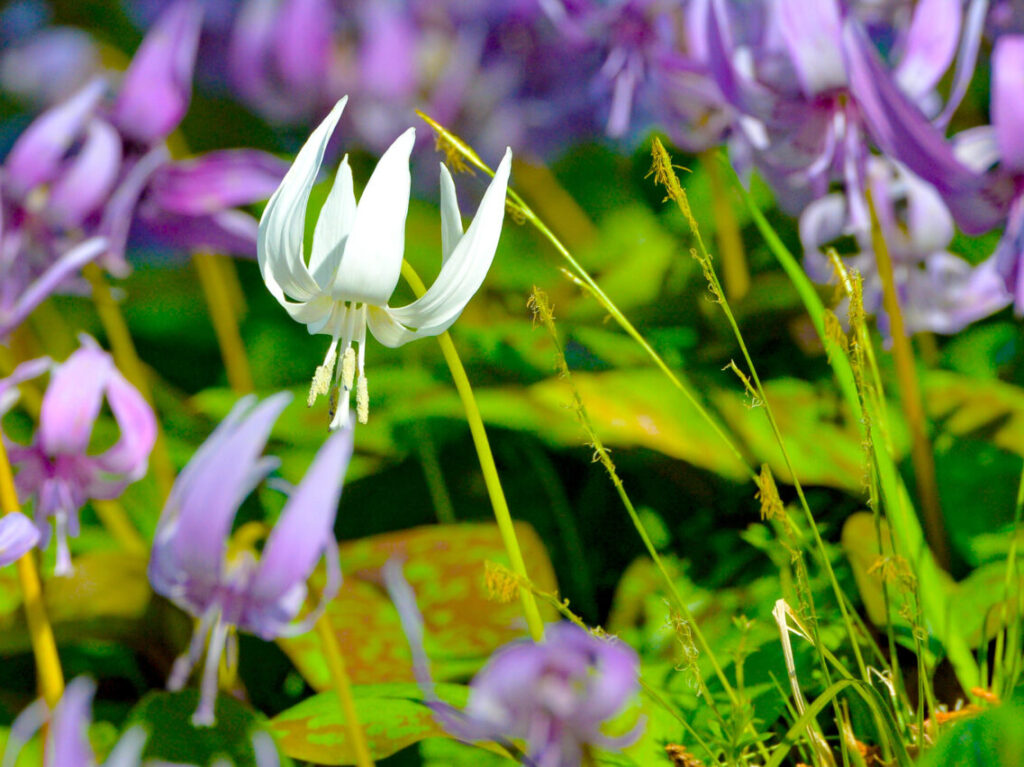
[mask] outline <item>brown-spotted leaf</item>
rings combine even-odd
[[[343,651],[355,684],[413,681],[411,654],[396,611],[381,584],[380,569],[393,556],[404,562],[404,573],[415,593],[425,622],[426,646],[434,674],[441,679],[463,676],[477,669],[496,648],[527,633],[519,600],[504,604],[490,598],[484,579],[484,565],[488,560],[508,564],[498,529],[494,524],[461,524],[423,527],[370,537],[341,545],[340,556],[345,581],[337,598],[330,603],[326,613]],[[278,640],[280,645],[312,687],[326,691],[332,684],[315,631],[298,637]],[[556,587],[554,572],[542,543],[530,526],[517,522],[516,531],[530,577],[538,588],[552,592]],[[545,617],[555,619],[553,610]]]

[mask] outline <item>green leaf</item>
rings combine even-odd
[[[130,714],[126,726],[143,725],[149,734],[144,753],[144,757],[203,766],[209,765],[217,758],[226,758],[237,767],[247,767],[256,763],[252,738],[255,733],[268,731],[264,717],[233,698],[221,694],[216,701],[216,725],[212,727],[196,727],[190,721],[199,701],[198,690],[190,689],[176,693],[152,692],[143,698]],[[281,766],[291,765],[288,759]]]
[[[933,748],[928,750],[919,763],[920,767],[959,767],[963,765],[984,765],[988,767],[1017,767],[1024,763],[1024,729],[1021,725],[1024,720],[1024,705],[1008,703],[992,709],[976,717],[950,727],[940,738]]]
[[[358,718],[366,738],[372,758],[379,761],[408,746],[428,738],[450,738],[424,701],[423,693],[415,683],[388,684],[356,685],[352,688]],[[355,754],[349,741],[348,728],[336,695],[332,691],[318,694],[283,712],[273,719],[270,724],[286,754],[290,757],[327,765],[347,765],[355,763]],[[435,687],[439,697],[460,709],[465,707],[470,688],[462,685],[440,684]]]
[[[526,634],[520,601],[502,603],[490,598],[484,577],[485,561],[508,563],[497,527],[491,523],[423,527],[369,537],[342,545],[339,556],[346,579],[337,597],[329,604],[325,614],[335,632],[355,684],[413,681],[411,654],[396,611],[380,583],[380,568],[393,556],[404,562],[404,573],[414,591],[425,622],[427,654],[431,657],[433,673],[440,679],[460,678],[477,670],[498,647]],[[296,637],[278,639],[278,643],[307,681],[317,690],[328,690],[332,684],[316,631]],[[540,589],[551,592],[557,588],[553,569],[540,539],[530,526],[517,522],[516,531],[529,575]],[[550,607],[541,611],[550,620],[557,616]]]

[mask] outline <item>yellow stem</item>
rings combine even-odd
[[[358,767],[372,767],[374,763],[371,757],[364,733],[358,719],[350,681],[341,650],[327,616],[323,615],[317,622],[317,631],[323,647],[324,654],[345,719]]]
[[[711,188],[712,216],[715,227],[715,234],[721,258],[725,290],[728,298],[735,301],[744,297],[750,288],[750,276],[737,220],[733,209],[729,202],[727,189],[722,176],[716,149],[709,149],[700,154],[701,163],[708,174]]]
[[[46,612],[41,583],[34,556],[34,550],[30,550],[18,560],[17,566],[24,602],[28,628],[36,664],[40,691],[48,706],[52,709],[63,695],[64,681],[54,635]],[[12,472],[2,437],[0,433],[0,509],[6,515],[20,510]]]
[[[948,572],[951,562],[951,554],[944,524],[938,490],[934,457],[926,430],[926,420],[913,351],[904,323],[897,293],[892,263],[870,191],[865,189],[871,220],[871,238],[883,291],[883,304],[889,318],[893,349],[902,404],[912,436],[911,454],[918,494],[920,498],[926,537],[939,565]]]
[[[509,508],[501,484],[482,418],[469,380],[450,335],[446,332],[436,336],[463,405],[499,530],[513,570],[525,583],[530,581],[516,535]],[[528,589],[520,588],[520,594],[528,627],[534,641],[541,641],[544,633],[543,622],[533,594]],[[407,262],[403,261],[402,274],[417,296],[423,295],[427,290],[416,272]]]
[[[109,341],[117,365],[125,376],[139,391],[150,404],[154,404],[151,388],[120,308],[114,299],[102,271],[94,263],[83,267],[83,274],[91,284],[96,311]],[[157,434],[150,461],[162,499],[168,496],[174,480],[175,472],[168,452],[162,427],[157,419]]]
[[[237,394],[251,393],[254,389],[253,378],[240,332],[236,308],[236,299],[225,279],[225,271],[218,262],[225,260],[223,256],[198,251],[192,258],[204,293],[231,389]]]

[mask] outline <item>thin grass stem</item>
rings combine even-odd
[[[30,640],[36,664],[40,693],[52,711],[63,695],[64,679],[53,632],[43,598],[42,587],[33,549],[22,556],[17,562],[18,576],[23,598]],[[4,444],[2,432],[0,432],[0,510],[4,515],[20,511],[13,475]]]
[[[351,688],[351,684],[342,652],[327,616],[323,615],[317,622],[316,627],[332,679],[334,689],[337,695],[345,718],[346,725],[358,767],[374,767],[364,732],[359,720]]]
[[[454,524],[456,520],[453,503],[445,481],[436,446],[430,430],[423,421],[417,420],[414,425],[416,449],[419,456],[424,477],[439,524]]]
[[[500,534],[514,572],[526,581],[529,579],[509,509],[477,402],[464,367],[448,331],[437,336],[438,342],[453,379],[464,409]],[[534,641],[542,641],[544,633],[543,622],[532,592],[527,589],[519,588],[520,594],[529,631]],[[402,274],[418,298],[426,292],[426,287],[408,262],[403,261]]]

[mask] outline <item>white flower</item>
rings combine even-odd
[[[423,296],[404,307],[392,308],[387,303],[400,278],[410,187],[409,159],[416,136],[412,127],[400,136],[381,157],[357,205],[347,156],[343,159],[315,227],[311,254],[307,263],[303,248],[307,203],[327,145],[347,100],[343,97],[309,138],[267,205],[259,225],[258,262],[267,287],[292,318],[307,325],[310,334],[327,334],[333,338],[322,365],[317,368],[308,398],[311,405],[318,394],[329,394],[333,380],[345,404],[335,408],[331,429],[347,424],[349,394],[355,384],[359,422],[366,423],[368,403],[364,366],[366,327],[383,345],[394,348],[416,338],[440,334],[454,323],[485,277],[495,253],[503,221],[512,151],[507,150],[468,230],[463,233],[453,179],[442,163],[441,169],[442,268],[436,280]]]

